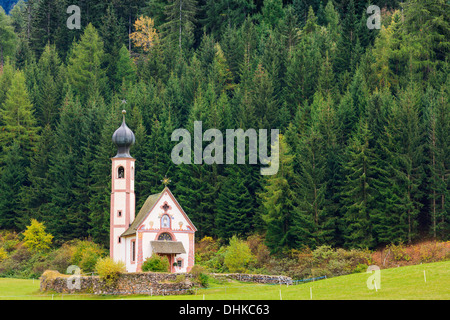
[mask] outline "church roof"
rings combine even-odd
[[[122,110],[123,118],[122,124],[114,133],[111,140],[115,143],[118,148],[117,154],[116,154],[115,158],[120,158],[124,157],[127,158],[131,158],[130,152],[130,148],[135,142],[135,136],[132,130],[126,125],[125,118],[126,110]]]
[[[150,241],[152,248],[152,252],[159,253],[178,254],[182,253],[186,253],[185,249],[181,241],[164,241],[158,240],[160,241]]]
[[[170,197],[171,196],[173,200],[180,210],[185,217],[188,222],[192,227],[193,231],[198,231],[195,227],[192,222],[181,207],[178,202],[173,195],[167,185],[162,192],[155,194],[150,195],[146,200],[143,205],[138,214],[130,226],[121,236],[122,237],[131,235],[135,235],[137,230],[148,214],[152,210],[154,206],[162,196],[167,190]]]
[[[121,236],[126,236],[135,234],[138,228],[142,222],[145,218],[147,214],[153,207],[159,199],[163,192],[155,194],[153,194],[148,197],[140,210],[138,214],[130,226]]]

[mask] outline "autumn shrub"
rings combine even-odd
[[[116,262],[108,257],[103,258],[99,258],[95,265],[95,272],[99,275],[100,279],[107,285],[114,285],[118,278],[121,273],[125,272],[125,264],[120,261]]]
[[[199,284],[200,286],[204,287],[208,287],[209,283],[210,280],[208,274],[207,276],[207,271],[203,266],[199,265],[194,265],[191,269],[189,273],[193,276],[195,282]]]
[[[219,249],[219,245],[217,241],[215,241],[212,237],[206,236],[196,243],[195,248],[195,259],[196,263],[198,263],[202,264],[208,261],[213,258]]]
[[[156,254],[151,255],[153,256],[147,258],[144,262],[142,266],[142,271],[147,272],[168,272],[169,270],[169,262],[167,258],[168,257],[162,257]]]
[[[81,268],[83,272],[93,272],[98,259],[102,258],[106,255],[106,251],[99,245],[91,241],[85,240],[79,241],[74,242],[74,250],[72,258],[71,264],[76,265]]]
[[[399,261],[407,261],[411,260],[411,256],[407,253],[405,245],[402,243],[397,244],[399,245],[393,244],[388,245],[388,247],[390,250],[394,260]]]
[[[8,255],[7,254],[6,250],[2,247],[0,247],[0,263],[7,258]]]
[[[249,247],[245,241],[239,239],[234,235],[230,240],[229,245],[226,250],[224,258],[224,264],[230,272],[234,273],[235,272],[246,272],[247,268],[249,264],[254,258]]]
[[[255,234],[247,238],[247,244],[254,258],[251,262],[253,262],[248,267],[255,268],[259,268],[260,270],[264,270],[264,265],[268,260],[270,256],[270,252],[268,248],[264,242],[264,237],[258,234]]]

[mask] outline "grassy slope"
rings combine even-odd
[[[426,299],[430,300],[441,299],[450,300],[450,261],[381,270],[381,288],[377,291],[368,289],[366,284],[369,274],[363,273],[337,277],[289,287],[276,285],[260,285],[234,282],[229,284],[214,284],[208,289],[198,290],[197,295],[154,297],[145,296],[119,297],[100,297],[88,295],[66,295],[54,294],[53,299],[115,299],[119,298],[144,299],[203,299],[203,293],[206,299],[226,300],[239,299],[265,300],[280,299],[280,289],[282,300],[293,299],[297,300],[310,299],[311,290],[313,299]],[[13,279],[0,279],[0,299],[51,299],[53,295],[39,293],[39,281]],[[426,273],[426,284],[424,280],[424,269]]]

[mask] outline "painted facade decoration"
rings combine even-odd
[[[155,254],[168,257],[170,272],[189,272],[194,264],[194,237],[196,229],[192,222],[179,204],[170,190],[166,185],[160,193],[148,196],[137,216],[135,212],[134,175],[135,159],[131,157],[129,150],[135,139],[133,132],[128,128],[125,122],[125,111],[122,124],[113,135],[113,142],[118,146],[118,154],[112,158],[112,183],[110,221],[110,257],[115,261],[121,261],[125,263],[127,272],[136,272],[142,270],[142,265],[145,259]]]

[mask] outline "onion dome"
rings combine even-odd
[[[117,158],[122,157],[131,158],[130,152],[130,148],[135,142],[135,136],[131,129],[126,125],[125,120],[125,116],[126,112],[124,109],[122,112],[123,116],[123,120],[122,124],[114,133],[112,137],[112,141],[117,145],[118,149],[117,155],[114,157]]]

